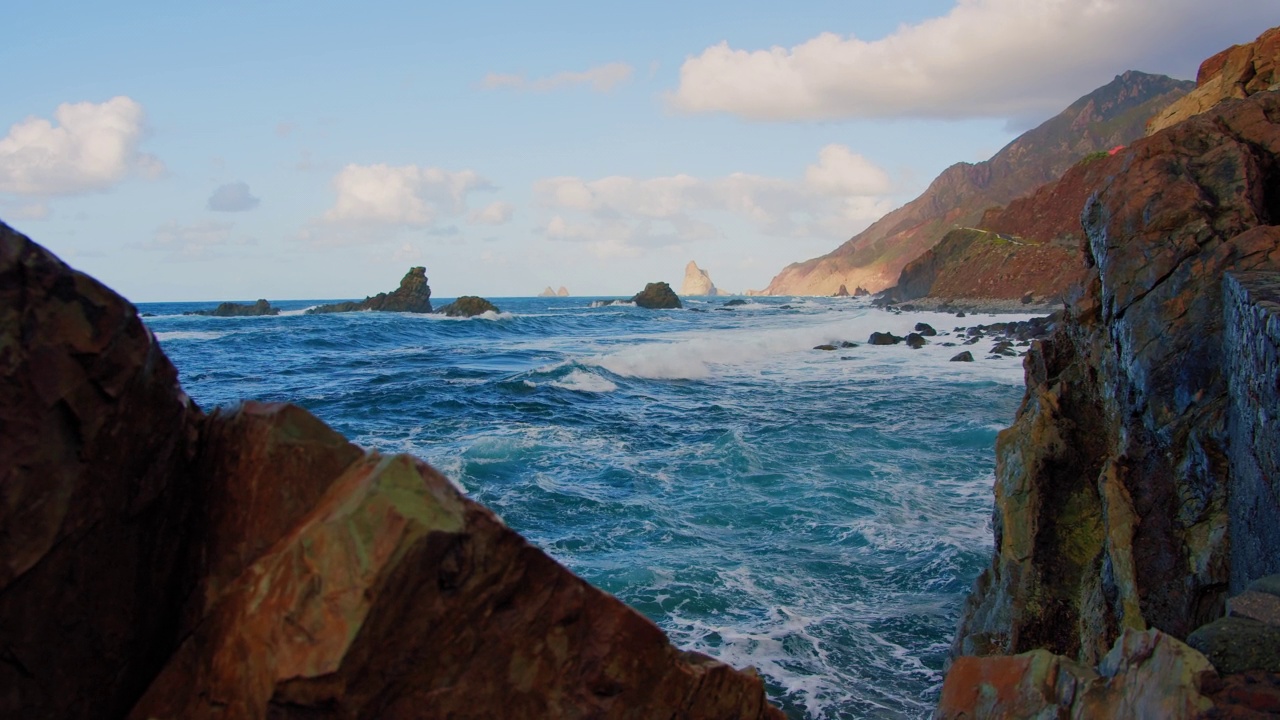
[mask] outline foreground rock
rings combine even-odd
[[[426,313],[432,312],[430,297],[431,293],[424,267],[413,267],[402,279],[398,288],[390,293],[380,293],[359,302],[344,302],[307,309],[306,314],[316,314],[361,311],[372,311]]]
[[[687,296],[712,296],[720,294],[706,270],[699,268],[695,261],[690,261],[686,267],[680,295]]]
[[[439,309],[438,312],[450,317],[474,317],[488,312],[499,313],[499,308],[487,300],[476,296],[461,296],[454,301]]]
[[[279,314],[279,309],[272,306],[264,299],[260,299],[252,304],[240,304],[229,302],[222,303],[212,310],[184,312],[184,315],[195,315],[225,317],[268,316],[274,316]]]
[[[69,718],[652,717],[778,718],[756,676],[672,647],[657,627],[613,598],[578,579],[454,489],[444,477],[413,457],[363,451],[295,406],[251,403],[205,415],[181,392],[174,369],[128,303],[0,224],[0,358],[7,382],[0,384],[0,484],[7,509],[0,517],[0,716]]]
[[[679,309],[683,307],[679,298],[666,282],[647,283],[644,290],[636,294],[630,301],[639,307],[650,309]]]
[[[1274,377],[1280,338],[1280,306],[1268,299],[1280,272],[1280,213],[1280,93],[1270,92],[1231,102],[1139,141],[1112,157],[1100,158],[1099,182],[1080,206],[1089,276],[1051,337],[1033,345],[1025,361],[1027,390],[1014,425],[997,438],[995,556],[967,601],[954,650],[957,655],[1014,655],[1039,649],[1103,673],[1124,639],[1152,629],[1177,640],[1221,616],[1227,592],[1241,592],[1249,579],[1280,571],[1280,538],[1274,513],[1280,429],[1259,420],[1279,405]],[[1149,672],[1123,692],[1137,706],[1155,696],[1194,698],[1202,693],[1190,676],[1173,687]],[[1044,190],[1043,206],[1079,199],[1076,188],[1052,186]],[[1005,659],[957,660],[951,672],[975,662],[1003,663]],[[1149,716],[1180,717],[1171,706]]]

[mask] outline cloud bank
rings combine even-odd
[[[751,224],[759,232],[780,237],[826,237],[842,239],[886,213],[892,205],[886,196],[892,189],[889,176],[879,167],[841,145],[827,145],[819,153],[817,162],[807,167],[802,179],[795,180],[740,173],[704,180],[685,174],[645,179],[617,176],[588,180],[575,177],[550,177],[536,182],[532,190],[538,203],[554,213],[540,230],[547,239],[584,242],[599,256],[636,255],[648,247],[688,243],[723,236],[719,222],[725,214]]]
[[[105,191],[132,174],[155,178],[165,169],[157,158],[137,150],[145,134],[145,114],[141,105],[127,96],[119,96],[99,104],[88,102],[60,104],[54,112],[54,122],[38,117],[31,117],[13,125],[0,143],[0,192],[49,197]]]
[[[683,62],[678,88],[666,98],[672,107],[690,113],[723,112],[754,120],[779,121],[909,117],[926,118],[1019,117],[1055,113],[1083,94],[1127,69],[1166,73],[1187,66],[1192,72],[1200,60],[1233,42],[1251,40],[1258,31],[1275,23],[1275,0],[1235,0],[1229,9],[1203,0],[959,0],[947,15],[900,28],[888,37],[870,41],[826,32],[794,47],[757,50],[734,49],[724,41]]]

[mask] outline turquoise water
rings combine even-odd
[[[925,313],[893,315],[847,299],[754,298],[745,306],[724,310],[722,298],[686,301],[695,310],[649,311],[626,305],[591,307],[591,298],[496,299],[501,315],[470,319],[376,313],[306,316],[301,311],[317,302],[282,302],[285,315],[260,318],[209,318],[179,314],[214,304],[140,304],[193,400],[208,410],[245,398],[297,402],[363,446],[422,456],[561,563],[651,617],[678,645],[761,671],[773,700],[794,718],[927,717],[938,694],[944,659],[964,593],[989,556],[993,448],[996,432],[1011,421],[1021,395],[1022,371],[1017,358],[951,364],[947,335],[920,350],[863,345],[872,330],[904,334],[921,320],[943,331],[984,319]],[[843,339],[861,346],[830,352],[811,348]]]

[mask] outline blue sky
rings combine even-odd
[[[1280,19],[1271,0],[1242,0],[1214,6],[1197,0],[964,0],[960,2],[741,2],[610,4],[596,2],[444,3],[22,3],[5,9],[10,31],[0,57],[0,217],[134,301],[360,297],[394,287],[409,265],[426,265],[435,295],[521,296],[564,284],[576,295],[628,295],[653,279],[680,283],[685,263],[695,259],[723,289],[761,288],[786,264],[828,252],[886,211],[914,197],[948,164],[986,159],[1016,135],[1127,68],[1191,78],[1201,59],[1230,44],[1249,41]]]

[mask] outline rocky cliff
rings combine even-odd
[[[680,292],[680,296],[712,296],[720,294],[706,270],[700,268],[695,261],[690,261],[686,267],[685,273]]]
[[[0,718],[215,718],[654,717],[782,718],[766,701],[759,677],[672,647],[656,626],[618,601],[580,580],[459,492],[435,470],[408,455],[387,456],[357,448],[300,407],[254,403],[204,414],[182,393],[175,370],[130,304],[0,223],[0,550]]]
[[[1026,702],[1028,687],[1047,697],[1039,709],[1058,708],[1066,716],[1133,716],[1190,717],[1203,710],[1210,666],[1179,640],[1222,615],[1226,596],[1259,573],[1276,572],[1280,549],[1272,521],[1256,519],[1257,503],[1238,508],[1241,497],[1263,502],[1274,452],[1232,442],[1275,434],[1259,417],[1275,415],[1274,388],[1242,393],[1241,383],[1275,383],[1252,374],[1275,358],[1274,335],[1264,306],[1243,301],[1226,276],[1240,272],[1257,288],[1257,272],[1280,273],[1280,92],[1262,92],[1243,100],[1228,101],[1096,161],[1097,184],[1083,202],[1070,181],[1046,188],[1040,202],[1079,214],[1087,277],[1053,336],[1034,345],[1026,359],[1027,391],[1014,424],[997,438],[995,554],[967,603],[954,648],[958,656],[1049,652],[1055,662],[1098,667],[1073,693],[1058,670],[1040,672],[1041,685],[1020,671],[1007,674],[1010,657],[957,659],[948,678],[939,717],[970,717],[1022,712],[1000,702]],[[1145,703],[1167,695],[1141,683],[1112,696],[1113,705],[1088,707],[1089,688],[1114,687],[1122,667],[1162,662],[1157,643],[1168,643],[1171,672],[1184,673],[1188,703],[1175,710]],[[993,678],[990,693],[962,698],[956,689],[978,677]]]
[[[1194,87],[1190,82],[1130,71],[1076,101],[1060,114],[1014,140],[989,160],[975,164],[958,163],[945,170],[921,196],[887,215],[825,256],[790,265],[773,278],[764,295],[832,295],[842,283],[848,287],[863,286],[875,293],[894,284],[904,266],[937,243],[952,228],[974,226],[991,206],[1002,205],[1056,178],[1086,155],[1131,142],[1144,134],[1147,121],[1162,108]]]
[[[380,293],[374,296],[370,296],[359,302],[351,301],[320,306],[308,309],[306,314],[314,314],[365,311],[428,313],[433,312],[430,300],[431,293],[424,267],[412,267],[401,280],[398,288],[390,293]]]
[[[1240,99],[1256,93],[1280,88],[1280,26],[1266,31],[1252,43],[1233,46],[1205,60],[1201,65],[1197,74],[1196,87],[1184,96],[1171,103],[1150,121],[1148,131],[1153,133],[1204,112],[1226,99]]]
[[[1057,304],[1085,280],[1086,272],[1082,249],[1084,237],[1078,211],[1106,176],[1110,165],[1098,162],[1110,154],[1101,152],[1086,156],[1059,179],[1009,203],[1006,207],[989,209],[975,227],[950,230],[938,244],[904,267],[895,286],[885,291],[886,298],[897,302],[921,299],[939,302],[953,302],[957,300],[1011,300],[1029,296],[1036,301]]]

